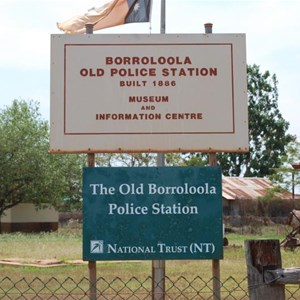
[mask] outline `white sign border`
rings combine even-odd
[[[248,142],[248,123],[247,90],[245,34],[211,34],[165,35],[103,35],[96,34],[92,35],[52,35],[51,52],[51,118],[50,153],[105,153],[156,152],[245,152],[249,151]],[[91,44],[112,43],[119,44],[125,42],[131,44],[168,43],[176,44],[189,43],[207,43],[212,44],[229,43],[233,44],[233,68],[234,108],[234,133],[184,133],[160,134],[142,133],[102,134],[65,134],[65,89],[64,85],[65,79],[65,59],[64,50],[66,44]]]

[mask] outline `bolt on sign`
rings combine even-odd
[[[136,35],[95,35],[51,35],[51,128],[50,151],[63,153],[82,152],[193,152],[197,151],[234,152],[248,152],[247,80],[246,75],[246,57],[245,34],[238,34]]]
[[[140,167],[132,168],[116,167],[114,168],[84,168],[83,173],[83,259],[90,261],[104,260],[167,259],[223,259],[222,201],[221,190],[221,171],[219,167],[154,167],[146,168]]]

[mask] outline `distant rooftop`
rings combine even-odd
[[[268,190],[275,187],[273,183],[269,180],[265,178],[245,177],[244,178],[238,177],[224,177],[223,175],[222,180],[222,197],[228,200],[245,199],[257,199],[267,195]],[[288,192],[283,192],[281,193],[276,193],[276,197],[286,200],[292,199],[292,194]]]

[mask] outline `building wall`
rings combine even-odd
[[[52,231],[56,231],[58,228],[58,212],[53,208],[49,208],[37,210],[33,204],[27,203],[22,203],[17,205],[12,208],[5,211],[5,216],[2,216],[1,221],[1,230],[4,234],[4,232],[18,232],[16,231],[25,232],[31,232]]]
[[[234,217],[239,215],[240,213],[239,203],[238,201],[228,200],[224,198],[222,199],[223,205],[223,215],[228,216]]]

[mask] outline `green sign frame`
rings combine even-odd
[[[222,189],[221,184],[221,167],[215,167],[135,167],[131,168],[123,167],[87,167],[83,169],[83,259],[87,261],[108,260],[142,260],[165,259],[223,259]]]

